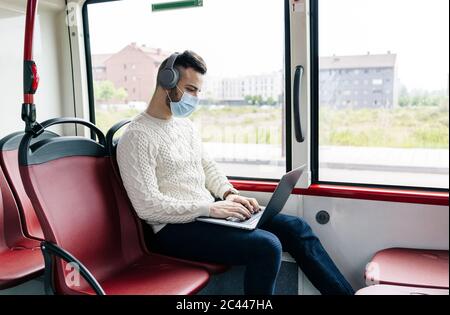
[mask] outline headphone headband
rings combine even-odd
[[[175,62],[179,55],[179,53],[173,53],[169,58],[165,67],[165,69],[173,69],[174,67]]]

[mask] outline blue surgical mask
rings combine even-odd
[[[188,116],[194,112],[199,103],[199,98],[186,92],[181,91],[178,86],[177,87],[183,94],[179,102],[173,102],[170,98],[170,97],[167,91],[167,93],[170,101],[170,108],[173,115],[173,116],[177,117],[181,117],[183,118]]]

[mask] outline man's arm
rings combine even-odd
[[[200,132],[197,128],[191,121],[187,121],[191,128],[192,132],[192,141],[196,142],[201,150],[201,161],[205,176],[205,185],[208,190],[217,198],[224,200],[226,196],[225,195],[231,192],[237,192],[233,187],[224,173],[220,168],[216,162],[209,155],[205,149],[205,146],[203,145]]]
[[[233,193],[237,193],[233,186],[218,165],[208,154],[202,144],[202,165],[204,170],[205,176],[206,188],[216,197],[224,200],[228,194]]]
[[[218,165],[209,155],[204,148],[203,144],[201,144],[202,152],[202,163],[205,174],[206,188],[216,197],[221,199],[230,201],[241,204],[251,211],[252,213],[260,210],[259,204],[255,198],[251,198],[247,197],[239,196],[239,192],[235,189]],[[194,126],[194,138],[197,137],[196,140],[201,142],[201,138],[198,131]]]
[[[117,159],[122,179],[126,190],[135,210],[140,218],[148,222],[163,223],[185,223],[193,221],[200,216],[209,216],[209,209],[210,203],[200,202],[196,200],[186,201],[181,201],[166,195],[159,191],[155,170],[156,166],[157,146],[152,142],[150,142],[150,136],[142,131],[131,130],[122,136],[118,146]]]

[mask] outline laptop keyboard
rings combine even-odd
[[[233,222],[238,222],[244,224],[250,224],[252,223],[261,216],[262,212],[263,211],[261,211],[256,214],[252,215],[253,216],[246,220],[242,220],[238,218],[234,217],[228,217],[227,220]]]

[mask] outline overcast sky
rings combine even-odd
[[[211,75],[230,76],[265,73],[279,70],[283,67],[284,21],[283,0],[205,0],[202,8],[187,9],[152,13],[151,3],[163,2],[160,0],[124,0],[122,1],[90,5],[89,15],[92,53],[107,53],[116,52],[131,42],[135,42],[172,51],[194,50],[205,58]],[[365,54],[369,51],[374,54],[390,51],[398,55],[399,80],[409,88],[447,89],[449,66],[449,0],[320,0],[320,56]]]

